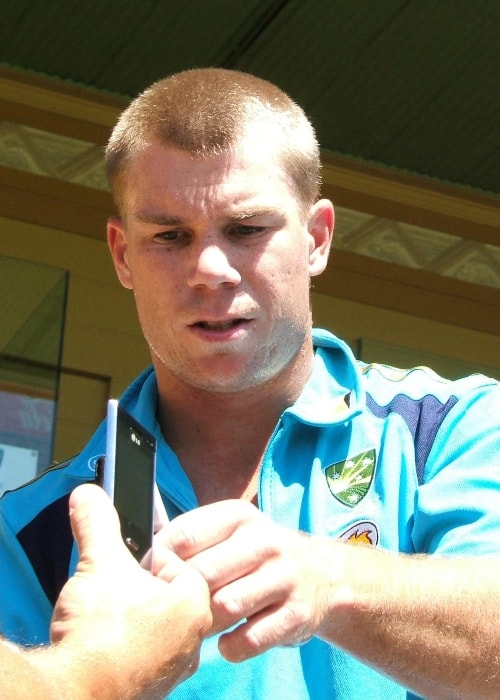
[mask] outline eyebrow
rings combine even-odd
[[[174,216],[170,216],[163,214],[156,214],[153,212],[141,211],[137,211],[134,215],[137,220],[146,223],[155,224],[165,226],[171,226],[182,225],[183,222],[181,218]]]
[[[280,213],[278,210],[272,209],[259,209],[257,210],[245,210],[236,212],[229,217],[234,221],[239,221],[262,216],[276,215]]]
[[[137,211],[134,215],[137,220],[144,223],[153,224],[163,226],[180,226],[186,222],[181,218],[176,216],[170,216],[166,214],[143,211]],[[278,215],[282,212],[271,208],[261,209],[236,211],[228,213],[228,219],[235,222],[243,221],[249,219],[263,216]]]

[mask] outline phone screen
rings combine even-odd
[[[120,518],[122,536],[133,555],[140,560],[152,545],[153,523],[156,443],[154,437],[147,431],[115,401],[110,401],[108,412],[108,440],[105,469],[104,486],[113,500]]]

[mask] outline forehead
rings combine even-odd
[[[200,156],[183,150],[156,143],[150,144],[128,162],[125,173],[123,203],[126,209],[134,211],[145,206],[163,206],[167,204],[171,207],[194,206],[201,208],[230,205],[236,207],[254,203],[274,202],[278,206],[292,207],[296,205],[294,194],[282,165],[277,149],[254,142],[217,155]]]

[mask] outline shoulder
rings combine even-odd
[[[2,553],[5,558],[12,560],[11,553],[16,552],[14,560],[19,562],[20,572],[28,562],[50,602],[54,603],[61,588],[67,579],[73,544],[73,540],[69,518],[68,503],[69,495],[75,486],[88,478],[75,479],[75,460],[72,459],[49,468],[34,480],[12,491],[6,492],[0,500],[1,536]]]
[[[497,380],[478,374],[473,374],[457,379],[448,379],[441,376],[428,367],[420,366],[407,369],[402,369],[379,363],[366,364],[359,362],[359,368],[363,383],[367,392],[380,398],[381,402],[386,403],[396,396],[404,395],[411,399],[418,401],[431,397],[442,403],[447,402],[451,397],[457,401],[481,394],[489,394],[498,395],[500,385]]]

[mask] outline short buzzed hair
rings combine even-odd
[[[313,127],[302,109],[285,93],[272,83],[247,73],[218,68],[188,70],[172,75],[153,84],[137,97],[121,115],[112,133],[106,149],[106,164],[109,181],[116,204],[120,208],[124,188],[127,162],[150,144],[154,142],[184,150],[199,156],[214,156],[235,148],[250,129],[258,129],[262,137],[269,136],[281,157],[283,170],[301,207],[306,211],[318,198],[320,181],[320,161],[319,148]]]

